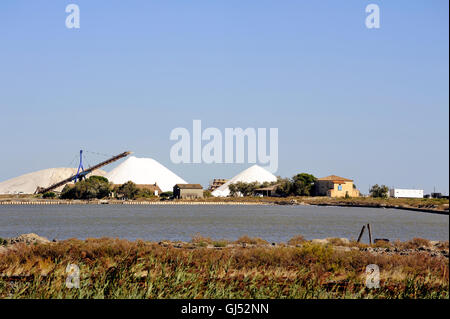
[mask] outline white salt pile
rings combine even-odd
[[[277,181],[277,177],[258,165],[253,165],[253,166],[243,171],[212,192],[212,195],[218,197],[225,197],[230,194],[229,185],[239,182],[243,182],[248,183],[257,182],[261,183],[268,182],[273,182]]]
[[[0,194],[32,194],[36,191],[37,187],[48,187],[67,178],[76,174],[77,172],[77,168],[51,168],[30,173],[13,178],[0,183]],[[97,170],[87,176],[94,175],[104,176],[106,172],[101,170]],[[62,186],[54,190],[57,191],[61,191],[64,186]]]
[[[114,169],[105,176],[111,182],[115,184],[122,184],[131,181],[137,184],[157,184],[163,192],[168,191],[172,191],[175,184],[186,184],[187,182],[155,160],[150,158],[139,158],[132,156]]]

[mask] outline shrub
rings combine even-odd
[[[326,264],[329,262],[333,255],[333,248],[329,245],[325,245],[309,242],[307,242],[301,247],[300,254],[304,259],[309,260],[313,262],[317,262],[320,264]]]
[[[135,199],[139,193],[139,190],[134,182],[130,181],[127,182],[119,186],[116,190],[117,194],[122,196],[127,199]]]
[[[411,249],[415,249],[421,247],[430,247],[431,245],[430,241],[426,239],[420,238],[413,238],[413,239],[408,241],[404,243],[404,248]]]
[[[163,192],[159,195],[161,199],[162,198],[173,198],[173,192],[171,191],[166,191],[168,192]]]
[[[379,240],[372,245],[373,247],[382,248],[388,248],[392,247],[392,244],[388,241],[383,240]]]
[[[206,190],[203,192],[203,196],[206,198],[212,197],[212,194],[210,190]]]
[[[387,198],[389,189],[387,186],[383,185],[379,186],[380,185],[376,184],[370,189],[370,193],[371,197],[378,198]]]
[[[328,242],[333,245],[336,246],[346,246],[348,243],[344,240],[340,238],[327,238]]]
[[[253,238],[245,235],[245,236],[240,237],[235,243],[240,244],[250,244],[257,245],[268,244],[268,242],[267,241],[260,238],[254,237]]]
[[[233,196],[241,195],[244,196],[250,196],[254,194],[255,190],[256,189],[260,187],[260,184],[257,182],[248,183],[244,182],[237,182],[229,185],[230,195]]]
[[[209,237],[205,237],[199,234],[195,234],[191,240],[192,243],[197,244],[211,244],[213,242],[211,238]]]
[[[53,192],[47,192],[43,194],[42,197],[45,198],[55,198],[56,196],[57,195]]]
[[[139,189],[138,194],[134,197],[137,198],[152,198],[157,197],[148,189]]]
[[[314,175],[309,174],[305,173],[301,173],[296,175],[291,178],[278,179],[278,186],[276,190],[277,194],[284,197],[291,196],[309,196],[314,195],[314,186],[317,179]]]
[[[302,244],[306,241],[304,237],[302,235],[298,235],[296,236],[292,237],[294,238],[289,239],[287,243],[290,245],[298,245]]]
[[[73,185],[66,185],[63,190],[60,197],[63,199],[91,199],[95,198],[99,199],[110,196],[111,192],[111,185],[108,180],[104,177],[98,176],[92,176],[87,179],[76,183]]]
[[[228,243],[226,240],[218,240],[220,241],[215,241],[212,243],[214,247],[226,247]]]
[[[449,241],[445,241],[443,242],[439,242],[437,246],[440,249],[444,249],[448,250],[449,248]]]

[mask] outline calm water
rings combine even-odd
[[[165,239],[189,241],[196,233],[216,239],[229,239],[234,240],[243,235],[260,237],[272,242],[283,242],[299,233],[308,239],[332,237],[356,238],[363,224],[371,223],[374,238],[382,238],[406,240],[415,237],[420,237],[435,240],[449,240],[449,216],[444,215],[389,209],[333,207],[297,206],[173,206],[169,205],[151,206],[105,205],[57,206],[14,206],[0,206],[0,237],[10,237],[32,232],[50,239],[63,239],[75,237],[82,239],[89,237],[118,237],[132,240],[139,239],[158,241]]]

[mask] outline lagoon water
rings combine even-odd
[[[406,240],[419,237],[435,240],[449,240],[449,216],[436,214],[393,209],[307,206],[290,206],[176,205],[131,206],[127,205],[79,205],[67,206],[63,205],[47,206],[5,205],[0,207],[0,237],[12,237],[26,233],[33,233],[53,239],[100,237],[116,237],[132,240],[139,239],[156,241],[165,240],[179,240],[188,241],[196,234],[217,239],[227,239],[234,240],[243,235],[262,238],[271,242],[284,242],[296,235],[302,235],[307,239],[335,237],[357,238],[363,224],[371,223],[373,238],[382,238]],[[363,241],[367,242],[367,232]]]

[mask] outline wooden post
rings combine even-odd
[[[371,245],[372,243],[372,236],[370,224],[367,224],[368,231],[369,235],[369,241]]]
[[[357,242],[359,243],[364,232],[366,226],[364,225],[363,225],[360,233],[358,237]]]

